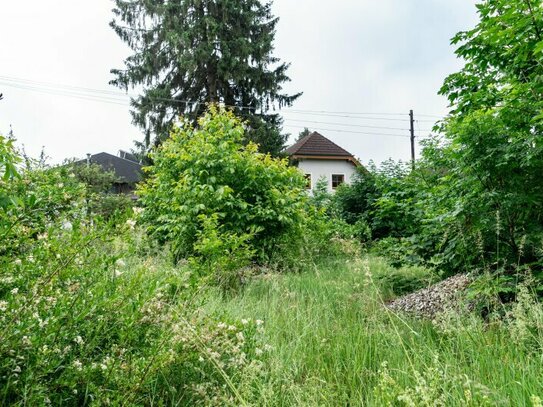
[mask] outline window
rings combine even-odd
[[[306,185],[306,189],[310,189],[312,188],[311,181],[311,174],[305,174],[305,178],[307,183]]]
[[[344,174],[332,174],[332,188],[335,189],[340,185],[344,183]]]

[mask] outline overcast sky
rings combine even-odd
[[[433,117],[421,115],[444,115],[447,111],[447,100],[436,94],[446,75],[458,70],[463,63],[455,58],[450,39],[457,31],[472,28],[476,23],[475,0],[275,0],[273,11],[280,19],[277,30],[275,55],[292,65],[289,72],[292,82],[285,86],[290,92],[304,91],[291,112],[284,112],[285,130],[295,136],[304,126],[317,130],[357,156],[366,164],[370,159],[379,162],[389,158],[406,160],[410,157],[407,114],[411,108],[415,111],[417,135],[424,136],[432,126]],[[111,68],[122,68],[124,59],[131,52],[109,27],[113,2],[109,0],[36,0],[12,1],[2,0],[0,4],[0,93],[4,93],[4,100],[0,101],[0,133],[7,134],[11,125],[19,144],[24,146],[30,155],[36,156],[43,147],[54,163],[69,157],[84,157],[86,153],[110,152],[133,147],[133,140],[142,140],[141,131],[132,125],[128,106],[119,97],[94,90],[118,92],[109,82]],[[82,94],[99,96],[91,100]],[[74,87],[88,88],[94,91],[83,91]],[[15,77],[29,82],[13,81]]]

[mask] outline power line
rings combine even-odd
[[[315,124],[336,125],[340,126],[353,127],[366,128],[375,129],[394,130],[409,131],[409,129],[396,127],[376,126],[365,125],[355,124],[340,123],[334,122],[328,122],[316,121],[306,120],[288,119],[284,119],[293,122],[310,123]]]
[[[0,75],[0,79],[4,85],[11,86],[15,85],[24,86],[30,86],[36,91],[36,87],[40,87],[53,88],[46,90],[53,91],[60,90],[72,93],[77,93],[81,96],[93,96],[85,93],[95,93],[105,97],[109,96],[113,97],[124,98],[128,97],[135,98],[141,96],[139,95],[109,90],[98,89],[40,81],[26,79]],[[335,117],[352,118],[367,120],[401,121],[405,122],[409,121],[408,117],[404,119],[389,117],[402,116],[407,116],[405,113],[369,112],[350,112],[338,111],[316,110],[308,110],[287,108],[279,109],[284,113],[304,114],[311,115]],[[161,101],[165,101],[191,105],[204,102],[200,101],[190,101],[172,98],[167,98],[147,96],[150,100]],[[256,110],[255,107],[249,106],[225,105],[229,107],[240,109]],[[440,118],[440,116],[426,115],[419,115],[419,116]],[[388,116],[386,117],[378,117],[380,116]],[[426,122],[434,122],[430,120]],[[16,82],[15,84],[10,82]]]
[[[393,134],[385,133],[381,133],[361,132],[348,130],[338,129],[313,128],[311,129],[322,131],[326,131],[342,133],[358,134],[365,135],[373,135],[380,136],[395,137],[408,138],[411,136],[405,135]],[[305,129],[306,127],[307,126],[289,125],[286,127]]]

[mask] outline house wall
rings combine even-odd
[[[324,177],[327,181],[329,192],[334,192],[332,185],[332,174],[344,174],[345,183],[350,184],[353,176],[356,172],[356,166],[351,162],[344,160],[333,160],[303,159],[299,159],[298,164],[298,169],[305,174],[311,174],[311,188],[313,189],[320,177]]]

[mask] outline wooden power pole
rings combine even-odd
[[[411,151],[411,157],[412,167],[414,170],[415,164],[415,140],[414,119],[414,115],[413,110],[410,110],[409,117],[410,115],[410,131]]]

